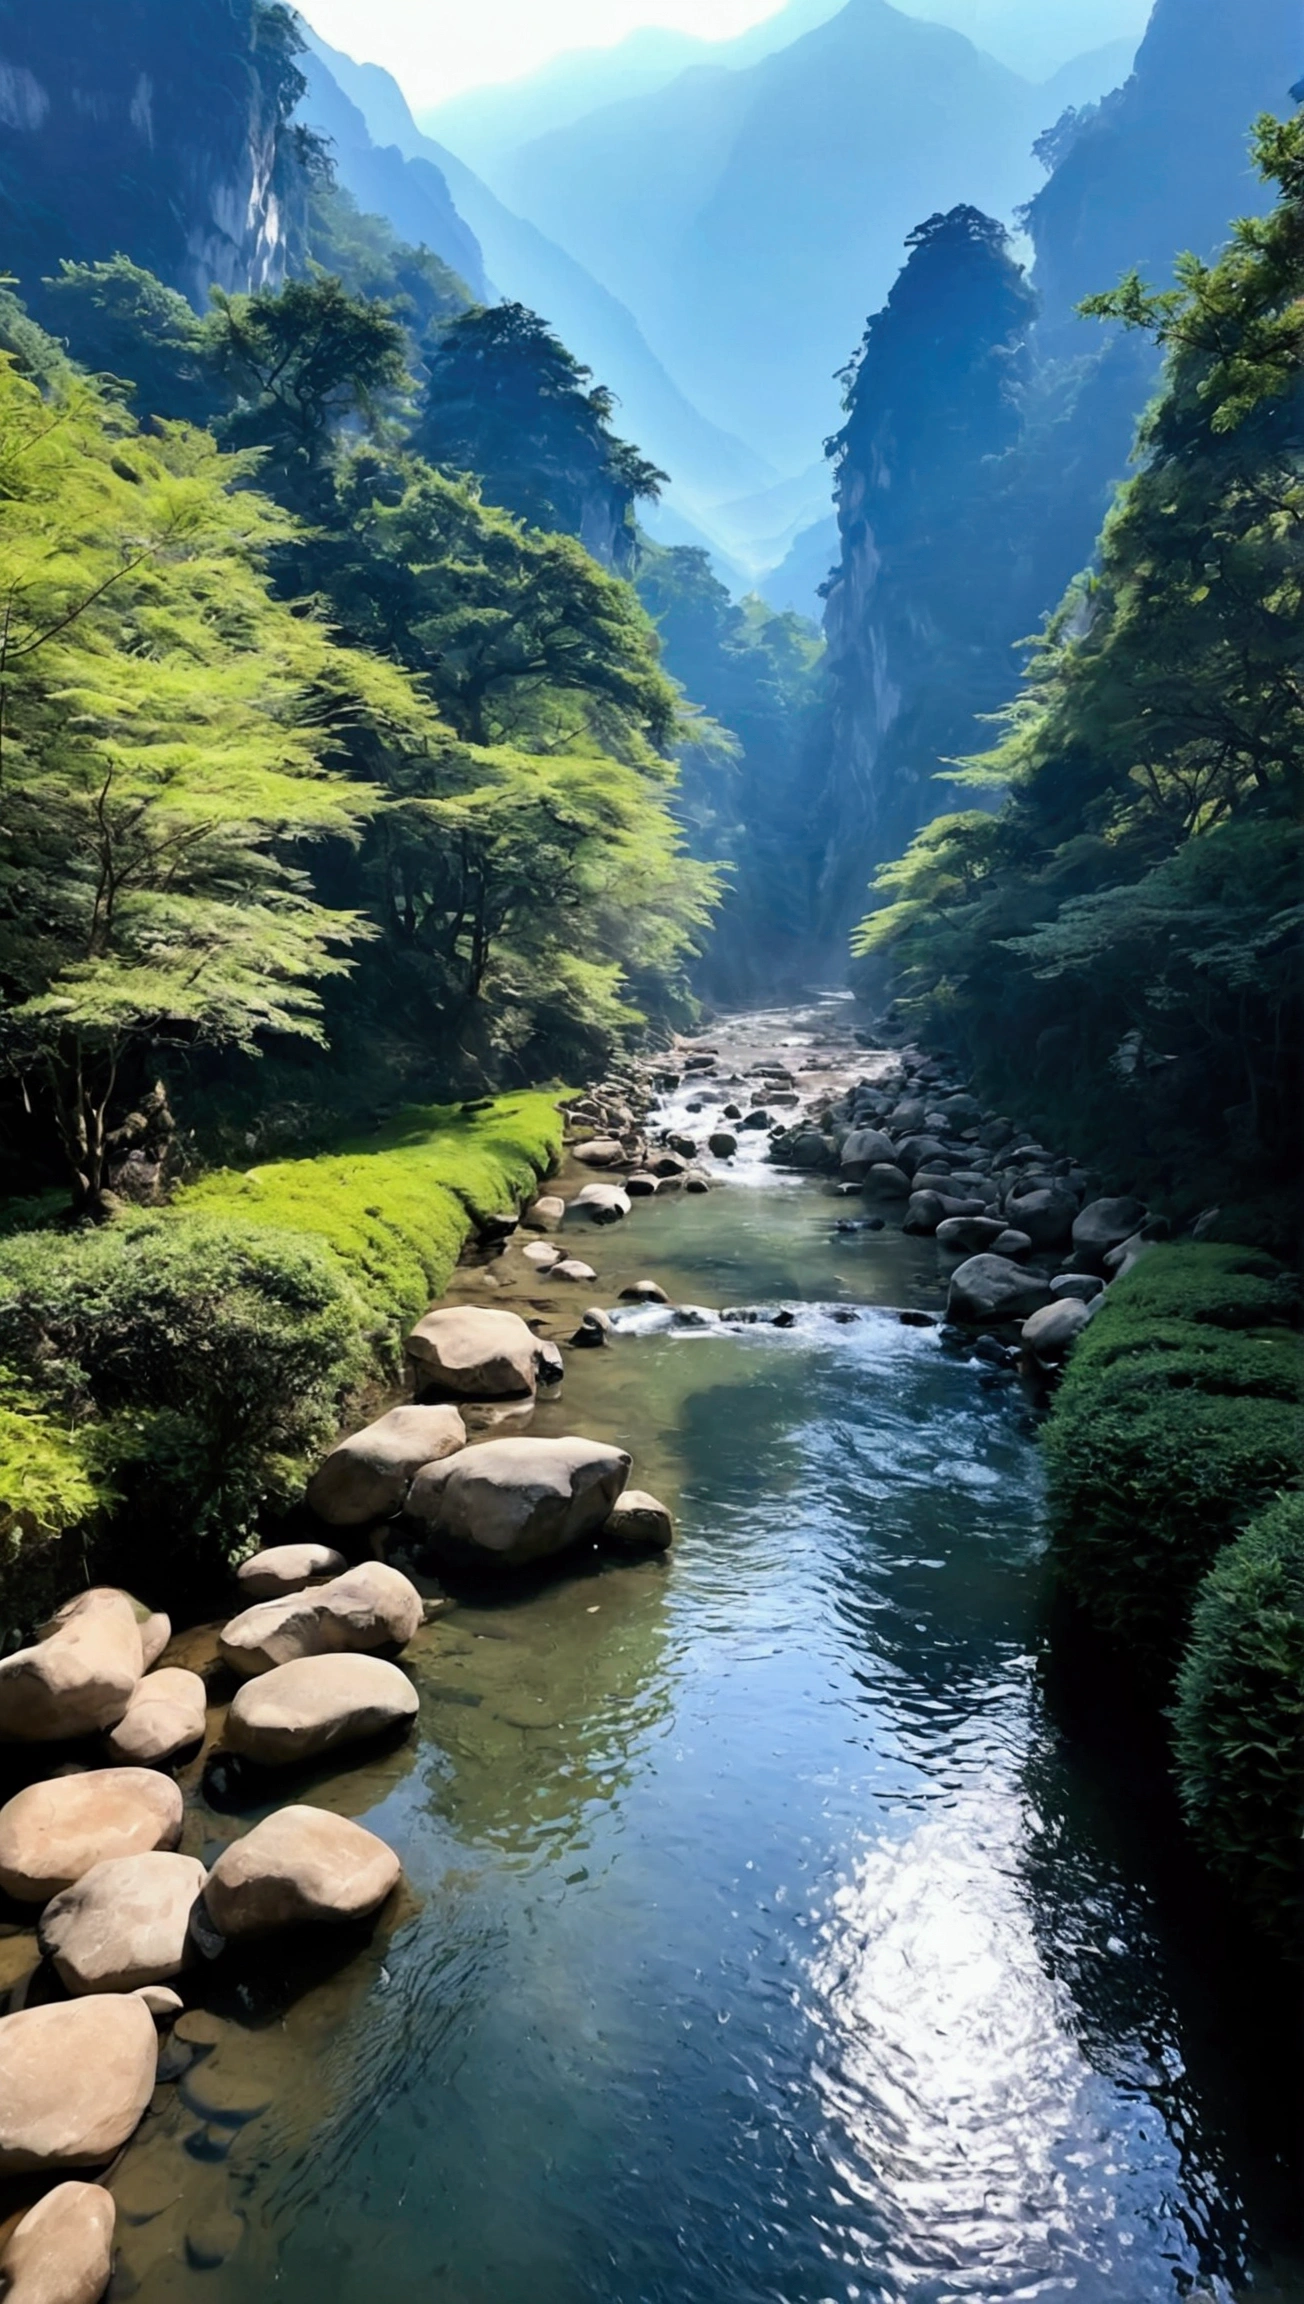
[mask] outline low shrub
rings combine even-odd
[[[1282,1323],[1295,1298],[1289,1278],[1258,1253],[1220,1246],[1158,1247],[1115,1285],[1076,1349],[1046,1428],[1053,1548],[1065,1582],[1094,1624],[1121,1642],[1144,1678],[1164,1680],[1180,1653],[1195,1589],[1223,1545],[1280,1489],[1298,1480],[1304,1467],[1304,1371],[1298,1337]]]
[[[1205,1856],[1259,1920],[1299,1955],[1304,1900],[1304,1495],[1293,1492],[1270,1504],[1223,1552],[1205,1577],[1194,1605],[1189,1642],[1179,1671],[1173,1719],[1176,1771],[1184,1813]]]
[[[39,1615],[54,1601],[62,1560],[64,1531],[87,1525],[117,1496],[98,1468],[89,1436],[70,1418],[57,1416],[7,1370],[0,1370],[0,1591],[6,1596],[5,1620],[0,1623],[0,1648],[12,1644],[20,1619]]]
[[[540,1095],[507,1099],[466,1117],[444,1110],[410,1112],[367,1145],[200,1180],[163,1211],[127,1215],[99,1229],[33,1231],[0,1238],[0,1361],[22,1389],[7,1425],[0,1394],[0,1585],[11,1618],[38,1548],[113,1504],[110,1526],[96,1535],[96,1568],[162,1593],[218,1564],[245,1542],[260,1512],[286,1507],[301,1491],[307,1459],[333,1436],[347,1397],[380,1368],[393,1373],[403,1332],[440,1295],[475,1221],[519,1204],[559,1152],[561,1127],[555,1101]]]

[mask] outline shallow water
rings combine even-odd
[[[1107,1786],[1057,1729],[1041,1689],[1041,1471],[1023,1407],[889,1307],[938,1302],[936,1250],[896,1235],[833,1237],[837,1208],[814,1185],[754,1176],[706,1199],[649,1203],[593,1247],[606,1303],[636,1274],[703,1304],[781,1299],[821,1306],[791,1330],[632,1337],[570,1360],[562,1397],[540,1405],[535,1428],[618,1438],[679,1523],[670,1560],[576,1575],[496,1606],[461,1606],[418,1641],[419,1737],[311,1790],[368,1820],[400,1848],[410,1885],[402,1911],[372,1945],[293,1955],[226,1984],[217,2043],[166,2091],[119,2175],[124,2293],[231,2303],[273,2291],[290,2304],[444,2304],[823,2304],[827,2298],[919,2304],[1067,2297],[1090,2304],[1231,2294],[1276,2213],[1283,2165],[1244,2134],[1245,2047],[1212,2037],[1209,1983],[1163,1917],[1156,1883]],[[212,1847],[237,1820],[198,1814],[191,1838]]]

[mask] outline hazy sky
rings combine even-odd
[[[303,0],[303,13],[324,39],[360,60],[383,64],[397,77],[411,103],[425,106],[470,85],[519,78],[564,49],[611,45],[641,24],[667,26],[708,38],[727,38],[777,13],[784,0]]]

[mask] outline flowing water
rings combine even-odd
[[[752,1168],[708,1198],[650,1202],[593,1247],[608,1304],[629,1277],[654,1276],[680,1301],[809,1305],[792,1328],[628,1334],[606,1351],[571,1354],[562,1397],[540,1405],[533,1428],[615,1438],[635,1455],[635,1480],[672,1504],[680,1536],[669,1560],[575,1574],[495,1603],[460,1606],[417,1643],[421,1722],[413,1743],[313,1786],[308,1795],[364,1817],[400,1848],[409,1884],[401,1911],[371,1945],[283,1955],[226,1983],[205,2038],[171,2051],[169,2085],[117,2178],[124,2266],[114,2292],[230,2304],[273,2293],[288,2304],[500,2304],[931,2304],[1061,2297],[1099,2304],[1238,2294],[1287,2186],[1272,2118],[1254,2128],[1256,2042],[1234,2038],[1207,1975],[1170,1919],[1125,1804],[1055,1724],[1039,1673],[1043,1535],[1039,1460],[1024,1406],[893,1308],[939,1302],[935,1247],[896,1235],[834,1237],[835,1205],[814,1185]],[[197,1813],[193,1844],[213,1848],[239,1820]]]

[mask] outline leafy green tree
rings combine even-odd
[[[1217,263],[1182,258],[1174,290],[1151,296],[1134,276],[1089,309],[1155,335],[1166,356],[1162,389],[1140,428],[1137,474],[1121,489],[1101,539],[1099,570],[1074,586],[1040,644],[1000,745],[970,766],[969,780],[1008,794],[991,824],[965,816],[931,826],[877,882],[882,908],[861,929],[860,951],[886,956],[911,1013],[950,1033],[995,1084],[1016,1092],[1029,1049],[1042,1060],[1041,1108],[1058,1092],[1073,1113],[1165,1175],[1189,1171],[1201,1145],[1263,1186],[1298,1162],[1301,1012],[1298,818],[1304,713],[1304,122],[1263,119],[1255,130],[1258,166],[1280,195],[1270,215],[1241,222]]]
[[[214,309],[204,327],[205,355],[232,395],[233,405],[221,427],[222,435],[238,448],[257,447],[267,452],[267,481],[287,502],[315,504],[314,487],[343,429],[351,425],[374,428],[399,409],[407,383],[405,331],[386,305],[347,293],[339,279],[320,275],[247,297],[213,291]]]
[[[116,1104],[134,1085],[133,1066],[164,1041],[255,1049],[265,1033],[321,1036],[319,982],[346,965],[345,948],[367,932],[365,921],[317,901],[302,865],[312,843],[355,840],[378,795],[332,763],[331,755],[390,740],[423,743],[434,719],[398,670],[336,647],[321,624],[272,598],[261,562],[289,534],[286,519],[248,487],[249,462],[221,457],[208,434],[170,426],[152,440],[92,384],[76,379],[53,405],[6,363],[0,370],[0,1055],[30,1111],[50,1110],[79,1202],[94,1209],[104,1198]]]
[[[447,474],[476,474],[488,501],[513,513],[532,527],[578,537],[602,563],[629,574],[636,558],[634,507],[658,496],[666,476],[610,431],[616,401],[571,354],[538,316],[517,303],[476,306],[445,323],[426,344],[428,383],[412,446]]]
[[[203,326],[183,296],[120,253],[107,261],[61,264],[58,275],[48,282],[46,303],[52,325],[64,336],[73,359],[93,373],[121,380],[130,387],[129,404],[140,420],[157,417],[207,424],[223,409],[226,397],[212,371]]]

